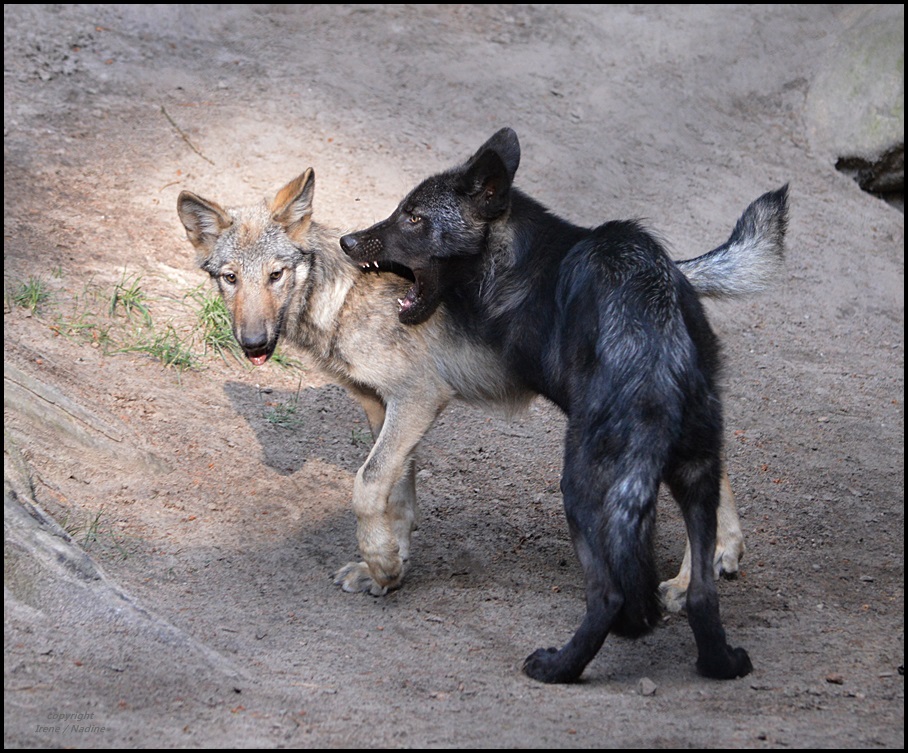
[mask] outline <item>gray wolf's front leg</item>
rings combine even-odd
[[[405,573],[410,554],[411,532],[416,529],[417,515],[417,508],[415,486],[415,462],[412,456],[406,461],[406,468],[402,477],[394,486],[388,499],[385,517],[392,539],[396,540],[398,557],[401,563],[401,570],[397,585]],[[349,562],[336,572],[334,582],[348,592],[367,592],[377,596],[384,595],[392,586],[379,584],[373,577],[367,561]]]
[[[381,595],[400,585],[410,553],[410,537],[416,523],[415,470],[413,455],[415,448],[444,406],[444,402],[426,401],[424,394],[410,400],[402,400],[389,404],[375,444],[366,461],[358,471],[354,485],[353,507],[357,517],[357,538],[364,561],[348,563],[336,573],[335,582],[347,591]]]

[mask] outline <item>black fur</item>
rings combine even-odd
[[[722,413],[718,387],[719,348],[696,291],[656,238],[637,222],[616,220],[588,230],[561,219],[512,185],[521,153],[515,132],[502,128],[463,165],[429,178],[414,189],[386,221],[340,239],[345,252],[362,264],[399,264],[411,269],[416,283],[401,304],[400,321],[412,324],[426,320],[442,302],[467,335],[491,344],[504,360],[507,370],[532,390],[554,401],[568,417],[561,488],[573,543],[585,573],[587,613],[580,627],[564,648],[535,651],[523,664],[527,675],[547,683],[576,681],[610,632],[636,637],[653,628],[659,616],[658,583],[652,548],[658,487],[664,480],[682,508],[691,544],[693,567],[686,608],[698,647],[698,670],[706,676],[725,679],[747,675],[753,668],[745,650],[729,647],[720,620],[717,591],[712,572],[722,455]],[[774,229],[780,247],[787,213],[787,187],[756,202],[748,212]],[[740,234],[758,233],[741,222]]]

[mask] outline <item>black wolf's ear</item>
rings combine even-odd
[[[521,152],[518,138],[516,132],[508,126],[496,132],[474,155],[468,162],[468,164],[479,158],[484,152],[491,151],[496,153],[502,161],[512,183],[519,165]]]
[[[233,221],[224,209],[215,203],[204,199],[188,191],[183,190],[179,195],[177,205],[179,217],[186,230],[188,238],[200,253],[207,254],[212,250],[219,236],[232,225]]]
[[[459,178],[457,188],[472,200],[475,209],[483,220],[495,220],[509,208],[511,182],[506,166],[494,151],[486,151],[471,162],[464,173]]]
[[[310,167],[302,174],[284,186],[277,194],[270,207],[273,220],[284,227],[289,237],[295,240],[302,240],[311,222],[313,197],[314,193],[314,170]]]
[[[483,219],[494,220],[508,209],[510,198],[510,188],[520,160],[520,149],[516,134],[511,128],[504,128],[491,137],[465,164],[458,183],[458,190],[473,199],[475,208]]]

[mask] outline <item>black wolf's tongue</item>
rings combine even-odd
[[[401,311],[405,311],[411,308],[417,301],[419,297],[419,280],[417,279],[415,283],[408,291],[403,299],[398,299],[398,303]]]

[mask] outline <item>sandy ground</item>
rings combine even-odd
[[[904,214],[858,189],[811,140],[805,116],[812,83],[862,10],[855,6],[326,6],[4,5],[5,569],[4,747],[519,747],[904,748],[904,635]],[[748,648],[756,669],[748,678],[720,684],[695,675],[693,639],[683,615],[669,615],[655,634],[636,642],[611,638],[576,686],[542,686],[521,675],[520,664],[533,649],[566,641],[584,612],[582,584],[559,504],[562,417],[542,401],[513,421],[456,405],[440,419],[422,446],[419,489],[423,518],[405,587],[381,599],[340,592],[330,574],[355,555],[354,519],[348,503],[354,474],[368,450],[364,419],[348,396],[309,367],[250,366],[211,355],[182,372],[139,352],[116,352],[142,317],[126,318],[122,299],[110,317],[111,292],[139,285],[156,329],[188,338],[196,325],[189,292],[205,282],[176,216],[176,195],[185,188],[228,204],[256,200],[312,165],[317,173],[316,215],[326,223],[353,230],[386,216],[415,181],[463,159],[503,124],[517,129],[524,149],[517,184],[578,224],[644,216],[682,258],[723,242],[746,204],[788,181],[792,197],[787,266],[773,291],[710,309],[725,348],[728,459],[749,548],[739,578],[719,584],[724,621],[733,644]],[[659,563],[667,578],[681,562],[684,532],[671,503],[660,508]],[[33,277],[51,294],[35,312],[14,303],[11,294]]]

